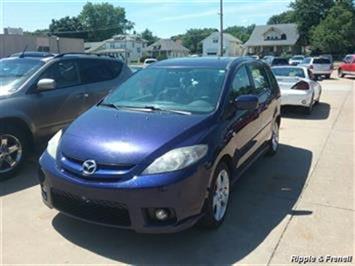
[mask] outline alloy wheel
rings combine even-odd
[[[23,151],[21,143],[18,138],[12,135],[4,134],[5,135],[0,135],[0,174],[6,173],[11,171],[17,167],[21,160],[23,155]]]
[[[222,169],[220,173],[218,175],[216,181],[215,189],[213,197],[213,214],[216,221],[221,221],[225,215],[229,198],[230,188],[229,174],[228,173],[225,169]]]

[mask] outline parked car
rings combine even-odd
[[[270,66],[284,65],[288,65],[289,63],[288,59],[286,58],[270,56],[266,57],[263,58],[264,62],[265,62]]]
[[[347,55],[344,59],[342,65],[341,63],[338,69],[338,76],[341,78],[345,76],[346,75],[355,76],[355,54],[351,54],[353,55]]]
[[[299,66],[305,67],[309,69],[314,77],[316,78],[321,76],[325,76],[325,78],[329,79],[333,70],[333,67],[331,62],[329,59],[320,57],[306,57],[303,61]]]
[[[131,68],[132,73],[135,73],[142,70],[144,68],[143,65],[129,65],[130,70]]]
[[[0,74],[1,78],[0,91],[0,179],[13,175],[23,163],[25,157],[35,144],[52,135],[60,129],[66,126],[80,114],[103,98],[107,93],[129,77],[132,73],[125,64],[119,61],[105,57],[70,54],[62,54],[52,57],[33,57],[27,56],[13,57],[0,60]]]
[[[304,67],[296,66],[280,66],[278,67],[273,67],[272,71],[276,77],[278,83],[281,90],[281,105],[283,106],[288,105],[299,106],[303,106],[306,114],[311,114],[313,109],[314,104],[319,103],[322,91],[322,87],[316,80],[312,80],[312,76],[309,69]]]
[[[301,63],[303,62],[301,61],[303,61],[305,57],[302,55],[297,55],[293,56],[293,57],[289,59],[289,65],[297,65]]]
[[[45,204],[73,217],[95,223],[130,229],[140,232],[176,232],[190,227],[198,221],[210,228],[218,227],[224,220],[229,203],[231,186],[251,163],[264,153],[275,154],[278,148],[280,119],[280,92],[276,80],[268,66],[262,62],[246,58],[185,58],[161,61],[135,74],[101,102],[82,115],[65,130],[59,131],[50,141],[46,150],[40,158],[40,181]]]
[[[154,58],[149,58],[145,59],[143,66],[144,68],[154,63],[158,62],[158,60]]]

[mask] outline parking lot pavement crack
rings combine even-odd
[[[298,209],[297,208],[301,200],[305,190],[306,190],[313,175],[318,166],[319,162],[320,161],[329,141],[330,137],[334,130],[335,126],[341,115],[344,107],[348,98],[352,91],[350,90],[349,90],[346,95],[345,95],[340,108],[336,117],[331,125],[330,129],[327,135],[326,139],[322,148],[320,154],[315,163],[313,169],[312,169],[301,193],[300,194],[298,199],[294,206],[294,209]],[[295,215],[291,214],[287,221],[285,226],[275,246],[272,251],[269,259],[266,265],[270,265],[272,260],[274,257],[279,246],[294,216]]]

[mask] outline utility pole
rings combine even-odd
[[[223,46],[223,0],[220,0],[220,51],[219,55],[222,56],[223,56],[223,49],[224,51]]]

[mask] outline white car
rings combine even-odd
[[[145,60],[143,66],[143,68],[145,68],[150,65],[158,61],[157,59],[153,58],[148,58],[146,59]]]
[[[305,57],[302,55],[297,55],[293,56],[293,57],[289,59],[289,65],[297,65],[301,63],[303,62],[301,61],[303,61]]]
[[[306,114],[311,114],[314,105],[320,101],[322,90],[321,86],[318,82],[311,79],[311,74],[309,70],[305,67],[295,66],[279,66],[271,68],[277,80],[281,91],[281,106],[287,105],[300,106],[304,107]]]

